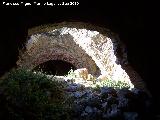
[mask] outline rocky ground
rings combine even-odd
[[[92,82],[94,81],[85,81],[81,79],[68,79],[64,77],[57,76],[57,77],[60,81],[64,81],[67,85],[65,89],[65,90],[68,95],[68,97],[72,98],[73,112],[73,120],[139,120],[148,119],[152,116],[151,113],[151,99],[147,94],[147,93],[142,90],[135,88],[134,88],[130,90],[126,88],[120,89],[113,89],[115,88],[105,86],[101,87],[95,87],[96,85]]]

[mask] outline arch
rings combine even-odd
[[[37,71],[43,71],[41,72],[45,73],[49,75],[53,75],[62,76],[69,74],[68,73],[71,69],[75,70],[76,68],[75,66],[68,62],[61,60],[49,60],[47,61],[42,63],[37,66],[32,70]]]
[[[28,34],[28,38],[29,38],[26,42],[26,49],[22,53],[19,58],[17,62],[18,67],[24,67],[30,69],[32,69],[44,62],[51,60],[62,60],[73,64],[76,68],[80,68],[84,67],[88,69],[89,73],[98,77],[100,74],[105,75],[111,79],[116,80],[121,79],[130,82],[131,85],[135,81],[142,81],[140,76],[137,74],[133,74],[136,76],[132,77],[126,72],[132,71],[128,73],[136,72],[131,68],[127,66],[130,66],[127,60],[127,56],[126,49],[125,45],[120,41],[118,35],[105,28],[98,27],[87,23],[73,22],[63,22],[61,23],[51,24],[37,27],[29,29]]]

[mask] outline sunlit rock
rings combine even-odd
[[[79,78],[83,78],[85,80],[89,79],[88,78],[88,70],[85,68],[80,68],[82,69],[78,69],[74,71],[75,75],[75,77]]]
[[[88,70],[83,77],[83,79],[87,79],[87,74],[91,74],[94,77],[99,77],[99,79],[110,79],[116,81],[121,80],[130,84],[131,88],[135,87],[132,82],[141,80],[138,74],[134,74],[134,78],[132,72],[133,70],[128,63],[127,58],[127,54],[125,45],[120,41],[118,35],[105,28],[97,27],[89,24],[74,22],[65,22],[46,26],[37,27],[33,28],[28,31],[28,40],[26,41],[26,45],[24,51],[21,51],[19,58],[17,62],[17,66],[30,69],[33,69],[40,64],[50,60],[62,60],[70,63],[74,65],[76,69],[85,68]]]

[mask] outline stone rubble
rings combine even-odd
[[[77,84],[75,79],[71,82],[66,79],[63,80],[68,84],[65,90],[65,91],[68,95],[69,96],[74,98],[73,105],[73,114],[75,115],[74,120],[107,120],[105,119],[114,120],[141,120],[141,112],[143,113],[147,106],[147,103],[143,101],[148,101],[149,103],[149,97],[145,95],[145,92],[135,88],[131,90],[129,90],[126,88],[120,89],[116,89],[109,87],[105,86],[101,88],[97,89],[92,88],[92,85],[86,87],[87,82],[79,82],[83,79],[78,79],[79,83]],[[138,111],[140,107],[142,111]],[[138,105],[136,104],[139,103]]]

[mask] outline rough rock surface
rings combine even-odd
[[[30,69],[34,68],[40,64],[49,60],[61,60],[66,61],[72,64],[77,68],[87,68],[92,75],[97,77],[101,75],[105,76],[110,79],[115,80],[120,80],[127,81],[134,87],[133,83],[139,81],[143,86],[143,82],[138,74],[132,74],[132,70],[134,73],[135,71],[129,67],[123,67],[125,66],[129,66],[127,59],[127,55],[125,46],[120,41],[117,35],[108,30],[102,28],[89,25],[81,23],[68,23],[64,22],[64,23],[57,24],[43,27],[38,27],[34,29],[29,30],[29,34],[25,50],[21,53],[18,61],[17,62],[18,67],[24,67]],[[131,74],[126,73],[130,71]]]
[[[115,89],[111,87],[103,86],[105,87],[95,88],[91,87],[91,84],[84,83],[84,80],[80,79],[76,79],[76,80],[71,82],[66,78],[65,80],[64,78],[59,76],[54,76],[57,77],[58,82],[60,78],[61,80],[66,82],[67,84],[66,88],[64,89],[66,93],[69,98],[72,98],[72,107],[73,111],[72,115],[74,120],[109,120],[140,120],[149,119],[150,115],[151,100],[147,93],[146,92],[136,88],[134,88],[130,90],[126,88],[120,89]]]

